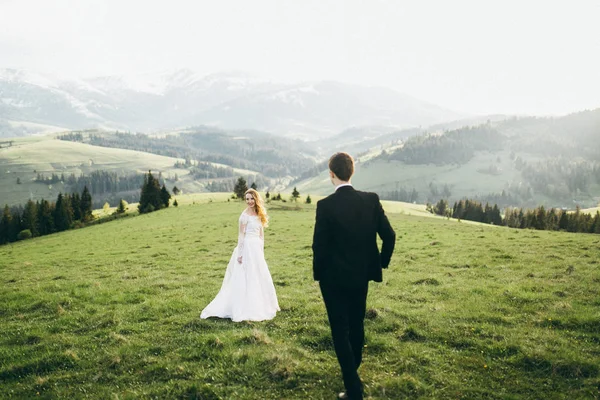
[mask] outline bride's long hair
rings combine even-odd
[[[254,210],[259,218],[263,227],[267,227],[269,218],[261,196],[256,190],[251,188],[246,191],[244,197],[248,194],[251,194],[255,202]]]

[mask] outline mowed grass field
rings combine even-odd
[[[199,313],[219,291],[226,265],[237,240],[237,220],[243,204],[217,200],[210,202],[182,201],[178,207],[0,247],[0,398],[229,399],[332,399],[343,387],[319,290],[311,276],[311,246],[315,205],[270,204],[271,225],[266,231],[266,254],[282,310],[273,321],[234,323],[228,320],[199,320]],[[424,398],[439,399],[590,399],[600,398],[600,236],[511,229],[389,212],[397,237],[395,254],[381,284],[370,284],[365,354],[360,371],[368,398],[378,399]]]

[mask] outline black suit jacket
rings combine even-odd
[[[378,197],[375,193],[357,191],[351,186],[344,186],[339,188],[331,195],[317,203],[316,220],[313,239],[313,272],[315,280],[347,287],[354,287],[363,286],[371,280],[378,282],[382,282],[382,268],[388,267],[395,244],[395,234],[385,214]],[[376,237],[378,233],[383,242],[381,255],[378,248]]]

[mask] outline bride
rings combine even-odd
[[[234,250],[226,270],[225,275],[220,291],[210,304],[201,313],[202,320],[209,317],[231,318],[232,322],[272,320],[280,309],[272,279],[264,255],[264,229],[268,224],[268,217],[259,193],[253,189],[248,189],[245,194],[245,200],[248,207],[240,214],[239,223],[238,245]]]

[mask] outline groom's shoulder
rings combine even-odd
[[[334,198],[334,194],[331,194],[326,197],[318,201],[317,202],[317,206],[320,205],[324,205],[330,202]]]
[[[373,192],[361,191],[357,191],[358,194],[364,198],[373,201],[379,201],[379,197],[377,193]]]

